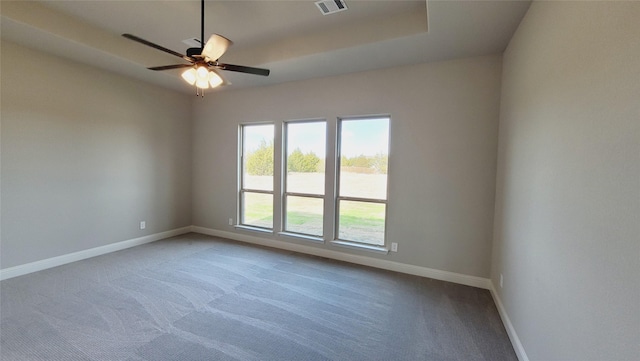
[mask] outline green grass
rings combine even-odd
[[[338,238],[376,245],[384,245],[384,234],[385,224],[384,220],[385,208],[385,204],[346,201],[342,201],[340,205],[339,224],[339,233]]]
[[[322,214],[306,212],[299,212],[291,211],[287,212],[287,216],[285,228],[285,231],[301,233],[316,236],[321,236],[323,232],[323,218]]]
[[[350,240],[369,244],[380,245],[384,244],[385,218],[385,205],[381,204],[362,202],[342,201],[340,205],[339,223],[339,239]],[[290,196],[287,200],[287,208],[286,231],[314,235],[321,235],[323,231],[323,204],[322,199]],[[366,174],[342,172],[341,194],[355,197],[374,198],[380,199],[386,197],[386,175],[380,174]],[[245,220],[245,224],[269,228],[273,228],[273,196],[266,194],[256,194],[246,193]],[[320,192],[324,189],[325,173],[292,173],[287,174],[287,184],[288,190],[302,193],[315,193]],[[247,176],[246,180],[248,188],[261,189],[271,189],[273,182],[273,176]]]
[[[261,227],[272,228],[273,226],[273,207],[272,196],[267,194],[245,193],[245,203],[244,224],[252,225]]]
[[[354,224],[358,224],[368,226],[374,226],[384,224],[384,205],[380,204],[367,204],[367,206],[352,205],[348,205],[343,202],[340,218],[344,226],[348,226]],[[254,202],[246,209],[245,216],[245,220],[259,220],[272,222],[273,216],[273,208],[270,203]],[[303,212],[289,211],[287,213],[289,222],[295,224],[302,224],[308,221],[316,220],[321,214],[308,212]]]
[[[342,201],[340,205],[340,238],[366,243],[379,245],[383,244],[385,219],[385,204],[348,201]],[[311,212],[305,210],[322,209],[317,203],[317,199],[307,199],[296,197],[295,210],[287,211],[287,231],[318,235],[322,234],[322,214],[318,212]],[[247,193],[245,201],[247,205],[245,212],[245,224],[269,228],[273,228],[273,216],[272,197],[268,195]],[[297,211],[302,208],[306,211]]]
[[[355,220],[359,219],[372,221],[380,221],[384,223],[385,213],[385,205],[377,203],[358,202],[352,201],[340,201],[340,216],[343,217]]]
[[[340,226],[344,228],[347,227],[352,228],[350,227],[369,228],[380,228],[384,226],[384,219],[374,218],[365,218],[357,216],[341,214],[340,219]]]
[[[287,223],[291,225],[301,225],[309,223],[322,223],[322,216],[316,213],[302,212],[287,212]]]

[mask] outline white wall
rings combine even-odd
[[[497,287],[500,273],[504,274],[504,287],[498,293],[530,360],[637,360],[640,356],[640,20],[640,2],[552,2],[540,1],[533,3],[504,55],[499,145],[495,232],[492,279]]]
[[[191,219],[191,101],[189,97],[28,49],[3,40],[1,59],[2,80],[1,189],[1,267],[6,268],[190,225]],[[139,230],[140,220],[147,220],[147,229]]]
[[[331,129],[335,129],[336,117],[343,116],[378,114],[392,114],[387,242],[399,242],[399,252],[382,255],[342,248],[336,250],[478,277],[489,277],[494,200],[501,63],[501,56],[488,56],[359,73],[336,77],[317,79],[252,89],[213,93],[194,103],[194,194],[193,215],[194,225],[229,232],[238,232],[226,222],[236,215],[237,147],[238,124],[245,122],[274,121],[279,125],[284,120],[312,118],[326,118]],[[323,245],[270,236],[283,242],[301,243],[314,247],[337,249],[328,243]],[[269,237],[254,232],[254,236]]]

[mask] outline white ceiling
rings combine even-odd
[[[492,1],[481,0],[459,1],[345,0],[349,10],[330,15],[322,15],[312,0],[275,1],[271,0],[247,1],[243,0],[229,1],[205,0],[205,40],[212,33],[219,33],[235,42],[222,58],[221,62],[269,68],[272,74],[268,77],[229,72],[223,72],[223,76],[232,83],[227,89],[262,85],[404,65],[499,53],[503,51],[530,4],[528,0],[516,1],[512,0]],[[193,89],[179,79],[179,71],[153,72],[145,67],[181,63],[181,59],[123,38],[121,33],[130,33],[181,53],[188,48],[181,40],[200,37],[200,2],[191,0],[173,1],[146,0],[142,1],[102,0],[50,1],[4,1],[0,2],[2,38],[80,62],[89,64],[181,92],[192,93]]]

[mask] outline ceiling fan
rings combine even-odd
[[[121,34],[126,38],[181,58],[189,62],[191,64],[179,64],[151,67],[147,68],[156,71],[184,68],[190,68],[182,73],[182,78],[190,84],[196,86],[196,95],[204,96],[204,89],[214,88],[223,84],[228,83],[218,74],[217,70],[224,70],[266,76],[271,72],[267,69],[221,63],[218,60],[234,42],[218,34],[212,34],[206,43],[204,41],[204,0],[201,0],[201,25],[200,48],[189,48],[184,55],[131,34]]]

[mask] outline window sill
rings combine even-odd
[[[278,235],[294,238],[320,243],[324,243],[325,241],[323,238],[315,236],[306,235],[294,233],[286,232],[279,232]]]
[[[234,225],[234,227],[235,229],[248,231],[264,233],[273,234],[273,230],[269,229],[252,226],[242,225]]]
[[[330,243],[337,246],[369,251],[384,254],[389,254],[389,249],[379,246],[368,245],[352,242],[340,240],[335,240]]]

